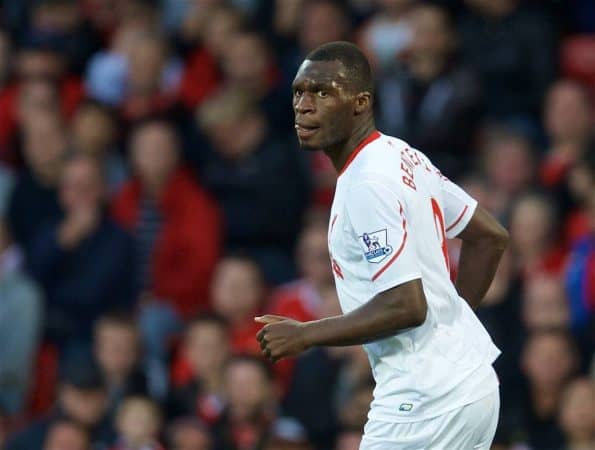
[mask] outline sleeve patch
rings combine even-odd
[[[365,233],[359,237],[364,251],[364,256],[369,263],[380,263],[390,255],[393,251],[393,247],[388,242],[387,229],[381,229],[373,232]]]

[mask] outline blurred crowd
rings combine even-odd
[[[361,348],[314,349],[297,359],[270,366],[260,358],[253,317],[267,312],[308,320],[339,314],[327,247],[328,212],[337,175],[325,155],[300,152],[294,135],[289,86],[304,56],[320,44],[336,40],[353,40],[366,51],[375,70],[377,123],[380,131],[402,138],[428,155],[445,175],[458,182],[509,228],[512,242],[478,315],[503,353],[495,364],[501,382],[502,410],[495,450],[595,450],[595,143],[593,139],[595,80],[595,3],[589,0],[13,0],[0,2],[0,449],[18,450],[357,450],[373,389],[368,361]],[[448,245],[456,277],[457,241]]]

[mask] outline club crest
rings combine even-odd
[[[364,246],[364,255],[367,261],[371,263],[379,263],[392,253],[393,249],[387,242],[387,229],[383,229],[370,233],[365,233],[360,237]]]

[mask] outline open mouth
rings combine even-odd
[[[300,124],[295,124],[295,128],[297,133],[300,138],[307,138],[311,136],[317,132],[319,128],[318,126],[308,126]]]

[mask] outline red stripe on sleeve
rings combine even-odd
[[[372,281],[376,281],[396,260],[402,252],[407,239],[408,235],[406,227],[406,221],[404,217],[402,224],[404,231],[404,233],[402,241],[397,251],[385,265],[377,272],[372,276]],[[403,215],[403,207],[399,202],[400,206],[400,214]]]
[[[461,213],[458,217],[454,222],[455,223],[451,224],[447,229],[446,227],[446,232],[450,231],[453,228],[461,221],[465,214],[468,209],[468,205],[465,205],[465,206]]]

